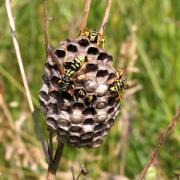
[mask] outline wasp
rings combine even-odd
[[[82,88],[81,88],[77,90],[77,96],[81,98],[84,98],[86,95],[86,91]]]
[[[86,91],[82,88],[81,88],[79,89],[78,89],[76,94],[78,98],[79,97],[82,98],[86,101],[85,102],[88,106],[92,104],[90,103],[93,103],[96,98],[94,95],[87,95]]]
[[[88,29],[81,33],[81,36],[84,36],[88,38],[91,43],[97,43],[98,46],[99,44],[103,47],[101,48],[104,48],[105,39],[104,38],[96,29]]]
[[[110,93],[118,93],[119,97],[120,100],[122,97],[122,95],[123,91],[129,88],[128,84],[127,83],[126,84],[127,80],[126,78],[122,79],[122,77],[124,73],[124,69],[120,69],[117,73],[117,79],[116,79],[111,83],[113,84],[110,84],[108,89]]]
[[[59,61],[59,60],[55,55],[51,47],[49,45],[48,48],[48,54],[51,58],[52,60],[55,64],[56,65],[59,72],[62,77],[58,82],[59,84],[60,90],[64,92],[69,90],[70,85],[72,88],[73,81],[71,80],[72,78],[75,74],[83,65],[86,59],[86,57],[85,56],[81,56],[81,55],[77,57],[72,61],[68,67],[69,68],[65,68],[65,67],[62,61]]]
[[[63,92],[68,91],[69,88],[72,83],[71,79],[76,72],[81,68],[85,61],[85,56],[79,56],[75,58],[70,64],[69,68],[65,70],[65,72],[61,79],[59,80],[60,88]]]

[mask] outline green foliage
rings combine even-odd
[[[105,33],[106,43],[105,47],[114,57],[114,65],[117,67],[119,63],[119,50],[122,44],[130,34],[132,25],[137,25],[138,29],[137,34],[137,41],[138,45],[137,49],[138,59],[135,66],[139,68],[140,72],[133,75],[133,79],[135,79],[144,87],[135,95],[136,106],[136,110],[131,118],[131,134],[129,138],[126,164],[125,175],[131,179],[138,175],[146,163],[160,136],[168,124],[177,107],[180,105],[180,64],[180,33],[179,28],[180,24],[179,20],[180,16],[180,1],[176,0],[153,0],[149,1],[139,0],[130,1],[116,0],[113,3],[110,19],[107,25]],[[15,17],[17,36],[19,42],[24,64],[32,95],[38,100],[38,94],[41,84],[41,77],[43,73],[45,58],[44,44],[43,23],[43,1],[28,0],[24,1],[17,0],[12,2],[13,13]],[[5,7],[0,3],[0,81],[2,81],[4,86],[4,98],[8,105],[10,112],[15,121],[23,111],[30,114],[23,91],[22,82],[18,67],[10,33]],[[101,147],[91,150],[75,150],[66,146],[63,156],[63,163],[69,161],[83,163],[85,159],[91,177],[97,179],[101,172],[104,171],[115,174],[119,174],[120,164],[123,155],[116,155],[114,152],[121,141],[119,126],[119,122],[117,122]],[[49,25],[49,33],[50,43],[54,46],[66,38],[76,38],[79,33],[79,27],[84,4],[84,0],[74,1],[53,0],[49,2],[49,15],[51,18]],[[166,178],[170,178],[175,177],[174,171],[177,170],[180,129],[176,126],[160,152],[160,155],[157,159],[160,165],[159,169],[161,170]],[[88,27],[92,27],[99,28],[101,23],[106,3],[106,1],[94,0],[89,15]],[[0,145],[4,145],[0,150],[0,172],[14,174],[13,168],[17,168],[13,162],[9,162],[5,157],[6,144],[0,139]],[[20,166],[17,166],[22,177],[39,177],[42,172],[40,167],[35,174],[31,169],[26,169]],[[33,129],[33,123],[32,118],[28,118],[26,123],[23,124],[23,130],[36,139]],[[13,102],[17,102],[17,107],[13,108],[9,105]],[[37,144],[37,140],[32,140],[34,145],[40,149]],[[27,138],[24,138],[24,144],[28,143]],[[87,160],[86,156],[95,160]],[[4,117],[0,115],[1,121],[5,118]],[[62,169],[66,169],[63,165]],[[67,166],[66,170],[69,170]]]

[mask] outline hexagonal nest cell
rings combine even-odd
[[[119,108],[119,100],[117,100],[118,93],[110,93],[108,89],[110,81],[116,78],[116,72],[112,65],[113,59],[104,49],[100,48],[95,44],[90,43],[89,40],[83,37],[80,37],[74,40],[68,40],[60,42],[58,47],[54,50],[54,54],[61,65],[63,64],[65,70],[68,66],[68,63],[71,63],[78,55],[85,56],[87,60],[77,72],[71,78],[71,82],[73,82],[73,90],[64,92],[62,92],[58,81],[64,76],[58,71],[57,64],[49,57],[46,64],[41,87],[39,95],[40,107],[46,119],[46,123],[48,130],[54,132],[62,142],[74,147],[98,147],[103,141],[104,136],[108,134],[120,109]],[[79,94],[80,89],[84,91],[84,95]]]

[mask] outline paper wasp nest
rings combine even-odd
[[[45,65],[45,71],[43,77],[43,82],[39,96],[41,109],[45,116],[48,129],[56,133],[58,138],[64,143],[74,147],[97,147],[102,143],[104,136],[108,134],[114,123],[114,121],[119,112],[119,100],[117,100],[118,95],[117,93],[113,94],[108,91],[109,83],[111,81],[117,77],[115,70],[112,65],[114,59],[105,50],[100,48],[95,44],[90,43],[89,40],[83,37],[80,37],[75,40],[67,40],[60,43],[58,48],[53,51],[58,60],[64,63],[65,67],[77,57],[80,55],[86,56],[86,61],[72,79],[73,83],[73,87],[71,91],[62,92],[59,87],[59,81],[62,77],[53,61],[50,57]],[[84,90],[86,96],[81,96],[79,93],[80,88]]]

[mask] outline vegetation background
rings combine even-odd
[[[149,1],[141,0],[114,0],[113,3],[109,21],[106,28],[105,33],[106,42],[105,47],[114,57],[114,63],[115,67],[119,67],[126,58],[125,65],[130,68],[127,71],[128,80],[136,83],[134,91],[129,93],[130,95],[125,97],[121,105],[122,111],[111,132],[106,138],[103,144],[99,148],[91,149],[73,149],[66,146],[63,155],[57,176],[60,179],[71,179],[70,167],[73,166],[77,175],[81,164],[85,164],[89,172],[87,179],[107,179],[111,176],[118,178],[125,178],[134,179],[141,171],[146,163],[159,140],[160,136],[164,131],[180,103],[180,0],[153,0]],[[38,140],[35,134],[33,122],[24,92],[21,78],[12,42],[8,20],[3,1],[0,1],[0,179],[43,179],[46,175],[46,170],[47,166]],[[41,86],[41,78],[43,73],[45,58],[44,38],[43,27],[43,1],[31,0],[12,0],[11,4],[16,24],[17,35],[31,92],[34,98],[34,102],[38,104],[38,93]],[[76,38],[79,33],[79,28],[84,5],[84,0],[73,1],[55,0],[49,1],[49,14],[50,18],[49,31],[49,36],[50,42],[54,47],[62,40],[69,38]],[[155,162],[151,167],[148,173],[149,179],[174,179],[180,169],[180,128],[177,124],[163,146]],[[99,28],[101,23],[107,1],[94,0],[91,6],[88,23],[88,27]],[[130,53],[127,49],[133,50]]]

